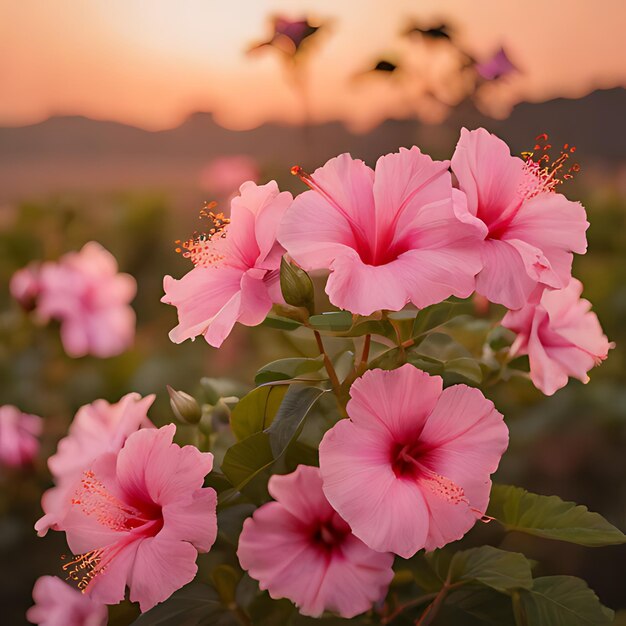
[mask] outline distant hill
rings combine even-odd
[[[412,120],[388,120],[365,135],[353,134],[340,123],[327,123],[304,129],[298,127],[269,124],[248,131],[232,131],[219,126],[209,113],[195,113],[176,129],[154,132],[110,121],[98,121],[80,117],[54,117],[34,125],[12,128],[0,128],[0,201],[60,191],[136,188],[162,188],[176,191],[195,189],[202,166],[217,155],[245,153],[258,158],[264,168],[272,172],[298,164],[312,169],[332,156],[347,151],[371,163],[381,154],[416,144],[440,159],[449,155],[462,126],[484,126],[506,139],[516,152],[528,148],[537,134],[548,131],[558,142],[568,142],[578,146],[581,160],[626,161],[626,144],[623,139],[626,89],[598,90],[580,99],[557,99],[539,103],[518,104],[506,120],[495,120],[485,117],[469,101],[457,107],[443,124],[431,126]]]

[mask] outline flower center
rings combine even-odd
[[[429,447],[418,441],[407,444],[397,443],[392,447],[390,457],[393,470],[397,478],[417,481],[436,495],[453,504],[463,503],[469,506],[469,502],[466,497],[463,488],[450,479],[432,470],[428,465]]]
[[[570,163],[570,158],[576,151],[576,147],[564,144],[558,157],[554,159],[550,156],[552,146],[548,141],[548,135],[544,133],[536,137],[533,150],[520,153],[525,163],[521,180],[517,192],[519,201],[513,203],[508,207],[494,220],[488,223],[490,239],[500,239],[519,210],[523,202],[531,199],[542,193],[556,192],[558,186],[571,179],[580,171],[580,165],[576,163]]]
[[[81,591],[85,592],[89,584],[95,576],[103,572],[111,561],[126,544],[142,536],[148,537],[157,535],[163,527],[162,507],[152,502],[139,502],[132,504],[122,501],[108,490],[106,486],[96,476],[92,470],[84,471],[80,484],[76,489],[71,500],[72,506],[80,507],[84,515],[95,518],[102,526],[121,533],[126,533],[119,540],[105,547],[92,550],[86,553],[73,556],[71,561],[62,566],[68,574],[68,579],[74,582]]]
[[[206,205],[200,212],[199,219],[208,220],[209,226],[203,231],[194,233],[192,237],[182,243],[179,239],[175,242],[177,245],[176,252],[181,253],[183,257],[191,260],[194,266],[207,267],[217,267],[221,265],[226,256],[226,239],[230,218],[226,218],[223,213],[215,213],[211,210],[217,205],[213,202]]]
[[[363,263],[372,266],[381,266],[392,262],[409,249],[405,242],[394,242],[394,227],[376,226],[374,239],[363,225],[357,222],[332,196],[323,186],[299,166],[291,167],[291,173],[296,176],[312,190],[317,192],[343,216],[352,232],[354,240],[354,248]]]
[[[110,492],[91,470],[84,472],[83,477],[71,500],[71,505],[80,507],[86,516],[94,516],[101,525],[118,532],[130,531],[150,524],[150,527],[145,529],[151,535],[156,535],[162,527],[163,521],[160,507],[153,503],[140,503],[137,507],[122,501]]]
[[[325,551],[332,552],[339,548],[343,543],[347,535],[351,533],[350,526],[336,513],[328,520],[322,521],[313,529],[312,538],[314,544]]]

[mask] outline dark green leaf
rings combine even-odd
[[[591,547],[621,544],[626,542],[626,535],[607,521],[599,513],[591,512],[584,506],[562,500],[556,496],[544,496],[531,493],[519,487],[494,484],[492,488],[488,515],[495,517],[508,531],[517,531],[545,538],[560,540]]]
[[[500,592],[504,593],[514,589],[530,589],[532,585],[532,576],[530,563],[523,554],[501,550],[491,546],[484,546],[455,553],[450,564],[449,576],[450,582],[473,581],[480,583]]]
[[[568,576],[549,576],[535,579],[531,590],[521,590],[515,600],[519,626],[609,626],[613,620],[613,611],[602,606],[596,595],[586,584],[583,580]]]
[[[260,385],[275,381],[288,380],[295,378],[302,375],[318,371],[324,366],[323,359],[321,356],[316,358],[287,358],[278,360],[270,363],[259,369],[255,377],[255,385]]]
[[[256,388],[241,399],[233,409],[231,415],[231,427],[238,440],[242,440],[267,428],[271,423],[287,391],[287,386],[265,386]]]
[[[273,314],[268,314],[264,321],[263,320],[262,325],[272,328],[289,331],[294,330],[302,326],[302,322],[296,320]]]
[[[221,603],[215,590],[205,585],[198,583],[191,583],[174,593],[169,599],[143,614],[132,623],[136,626],[195,626],[205,622],[210,619],[212,624],[219,626],[234,626],[238,624],[234,616]]]
[[[278,458],[285,450],[291,441],[296,438],[302,427],[304,420],[315,403],[325,391],[319,388],[300,385],[291,385],[281,404],[279,409],[267,432],[269,436],[271,448],[274,458]]]
[[[284,454],[291,442],[297,438],[304,420],[315,401],[323,394],[325,390],[299,385],[290,385],[288,393],[286,386],[282,387],[288,395],[283,396],[287,403],[283,408],[282,404],[275,416],[271,418],[276,421],[276,426],[271,427],[262,432],[258,432],[238,442],[227,450],[222,465],[222,471],[229,479],[236,490],[240,491],[247,487],[256,477],[269,468]]]
[[[240,503],[218,510],[217,516],[218,526],[218,532],[220,536],[233,545],[237,545],[239,536],[244,522],[256,509],[255,505],[247,503]]]
[[[240,491],[265,469],[270,467],[274,462],[268,433],[264,432],[258,432],[237,443],[229,448],[226,453],[222,465],[222,470],[236,489]]]
[[[369,334],[391,337],[395,336],[394,333],[393,328],[389,322],[385,320],[379,320],[369,319],[361,322],[358,322],[348,330],[342,333],[341,336],[350,337],[357,337]]]
[[[453,317],[455,313],[461,309],[460,303],[447,300],[438,304],[426,308],[418,312],[413,325],[412,336],[416,337],[429,330],[440,326],[448,322]]]
[[[433,623],[433,626],[515,626],[515,619],[510,597],[486,587],[471,584],[451,591]]]
[[[352,326],[353,320],[352,314],[346,311],[338,311],[336,312],[330,312],[319,315],[314,315],[309,318],[309,322],[312,327],[318,330],[334,332],[341,332],[349,330]]]

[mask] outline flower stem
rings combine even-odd
[[[357,377],[363,374],[367,368],[368,361],[371,344],[371,334],[365,335],[363,350],[361,357],[360,362],[357,368]]]
[[[463,584],[463,583],[450,584],[450,583],[447,579],[444,584],[434,599],[432,603],[428,605],[421,617],[415,622],[416,626],[429,626],[432,622],[440,608],[447,594],[450,590]]]
[[[390,614],[386,616],[381,619],[381,624],[386,625],[390,623],[397,617],[402,614],[406,610],[418,606],[423,603],[432,601],[437,597],[438,593],[433,593],[424,595],[417,598],[399,606]]]
[[[334,392],[340,402],[342,393],[341,389],[341,385],[334,367],[330,358],[326,352],[323,343],[320,333],[316,330],[313,330],[319,351],[323,357],[325,368],[327,372]]]

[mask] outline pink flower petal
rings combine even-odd
[[[147,611],[166,599],[174,592],[193,580],[197,571],[196,561],[197,553],[195,549],[191,544],[184,541],[171,541],[157,537],[146,539],[139,544],[134,561],[132,572],[129,579],[130,595],[130,600],[139,603],[142,612]]]

